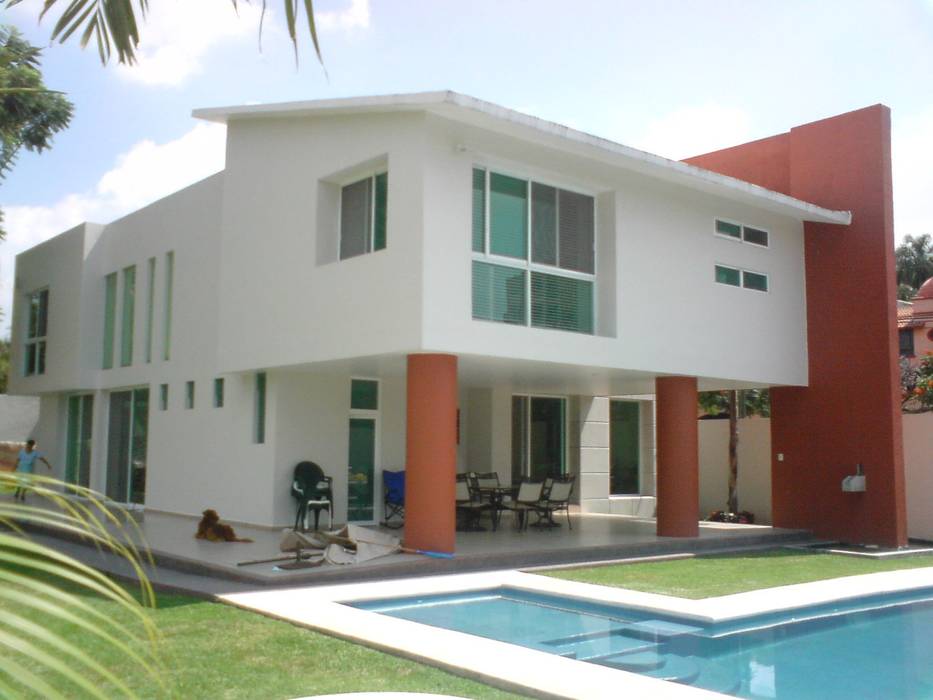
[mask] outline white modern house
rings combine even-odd
[[[337,521],[377,522],[381,516],[381,470],[408,468],[411,477],[437,480],[442,511],[449,512],[447,456],[438,455],[436,473],[411,451],[444,439],[459,471],[497,471],[503,483],[555,471],[578,474],[576,495],[583,512],[630,512],[639,498],[655,496],[655,403],[644,398],[657,393],[660,431],[664,378],[690,378],[698,389],[808,385],[804,222],[847,225],[851,216],[684,163],[675,162],[456,93],[437,92],[197,110],[193,116],[228,125],[225,170],[108,225],[85,223],[17,256],[11,392],[42,397],[37,440],[64,477],[100,490],[116,501],[144,503],[146,508],[188,514],[215,507],[226,519],[271,526],[289,523],[295,516],[289,491],[294,463],[310,458],[334,478]],[[452,357],[454,404],[438,395],[437,411],[414,405],[412,359]],[[444,420],[454,410],[451,437],[438,436],[431,420]],[[426,373],[416,391],[430,395],[438,375]]]

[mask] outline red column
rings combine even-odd
[[[699,517],[698,437],[697,414],[697,380],[693,377],[658,377],[656,382],[657,506],[657,532],[658,536],[683,537],[697,537],[699,533],[698,521]]]
[[[457,358],[451,355],[437,354],[410,354],[407,359],[407,413],[405,515],[404,542],[406,547],[430,551],[452,553],[455,548],[455,515],[456,432],[458,392],[457,387]]]

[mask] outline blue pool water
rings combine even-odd
[[[871,699],[933,699],[933,589],[869,597],[717,624],[706,624],[683,618],[523,591],[506,587],[468,593],[355,602],[355,607],[442,628],[460,631],[556,654],[746,698],[786,700]]]

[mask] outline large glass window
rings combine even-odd
[[[610,401],[610,493],[614,495],[639,494],[640,490],[639,468],[640,464],[640,432],[639,403],[630,401]]]
[[[131,366],[133,357],[133,349],[135,314],[135,266],[131,266],[124,269],[123,274],[123,286],[121,328],[121,366]]]
[[[28,322],[25,345],[24,375],[28,376],[45,374],[45,370],[47,339],[49,294],[48,288],[31,293],[28,297]]]
[[[342,187],[341,193],[340,222],[340,259],[345,259],[385,248],[387,243],[387,173],[380,173]]]
[[[145,359],[146,363],[151,363],[152,354],[154,316],[155,285],[156,265],[156,258],[152,257],[148,261],[147,290],[147,301],[145,347]]]
[[[566,400],[562,398],[548,397],[514,396],[512,403],[512,481],[517,484],[523,477],[541,480],[547,477],[562,475],[566,470],[566,434],[565,430]]]
[[[472,205],[472,273],[473,317],[477,319],[588,333],[594,333],[593,291],[595,276],[594,238],[595,234],[595,200],[591,196],[475,167],[473,171]]]

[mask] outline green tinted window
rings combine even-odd
[[[485,219],[486,215],[485,206],[486,191],[485,190],[485,182],[486,174],[484,170],[480,169],[473,169],[473,176],[472,201],[472,251],[481,253],[485,252]]]
[[[160,409],[164,411],[168,409],[169,388],[169,384],[160,384],[160,395],[159,399]]]
[[[473,318],[519,324],[526,324],[526,272],[519,269],[474,261],[472,269],[472,296]]]
[[[715,281],[724,284],[734,286],[740,286],[740,272],[738,269],[717,265],[715,267]]]
[[[185,387],[185,407],[188,409],[193,409],[195,400],[195,381],[187,381]]]
[[[131,366],[133,357],[133,350],[135,311],[135,266],[130,266],[123,271],[123,286],[121,332],[121,366]]]
[[[266,375],[263,371],[255,374],[254,399],[254,443],[261,444],[265,442],[266,402]]]
[[[387,173],[383,173],[375,176],[374,230],[373,235],[373,250],[380,250],[386,248],[387,205]]]
[[[224,403],[224,378],[215,378],[214,383],[214,407],[219,408],[223,407]]]
[[[378,382],[374,380],[359,380],[355,379],[351,381],[351,408],[363,410],[378,410]]]
[[[499,255],[524,259],[527,258],[527,219],[528,215],[527,198],[527,181],[494,173],[490,173],[490,248],[489,253]]]
[[[743,287],[759,291],[768,291],[768,279],[767,275],[747,271],[743,271]]]
[[[103,350],[102,369],[109,369],[113,367],[114,347],[115,320],[117,291],[117,273],[111,273],[105,277],[105,297]]]
[[[173,295],[174,261],[174,252],[167,252],[165,259],[165,281],[163,315],[163,360],[170,360]]]
[[[557,265],[557,192],[556,188],[532,182],[532,262],[550,265]]]
[[[743,239],[747,242],[763,246],[768,246],[769,240],[768,232],[763,230],[745,226],[743,229]]]
[[[571,278],[534,272],[531,277],[531,326],[589,333],[593,333],[593,282]]]
[[[740,239],[742,234],[740,225],[731,223],[717,219],[715,223],[716,232],[725,235],[735,238]]]

